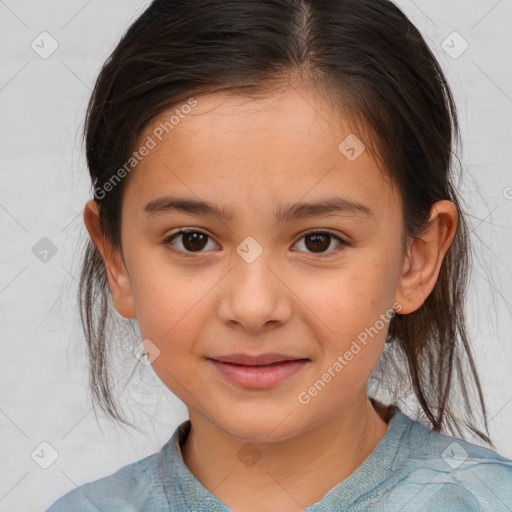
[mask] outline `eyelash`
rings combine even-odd
[[[301,240],[306,236],[314,234],[327,235],[335,239],[340,243],[339,247],[326,253],[310,253],[314,259],[321,259],[328,258],[350,246],[351,244],[329,230],[319,230],[317,231],[311,231],[303,234],[299,240]],[[167,246],[172,251],[186,257],[194,257],[198,254],[201,254],[201,251],[195,252],[191,252],[183,251],[174,247],[171,242],[176,238],[183,234],[196,233],[201,234],[210,239],[212,238],[206,233],[197,229],[181,229],[165,238],[162,243]],[[302,252],[301,250],[296,252]]]

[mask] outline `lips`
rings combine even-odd
[[[266,366],[288,361],[300,360],[307,359],[299,357],[273,353],[269,353],[267,354],[262,354],[253,356],[245,354],[234,354],[217,356],[210,358],[221,362],[247,366]]]
[[[219,375],[231,383],[243,388],[263,389],[275,386],[286,380],[299,372],[311,362],[308,358],[300,358],[278,354],[263,354],[256,356],[250,356],[243,354],[232,354],[208,359]]]

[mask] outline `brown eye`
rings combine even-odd
[[[208,245],[209,237],[207,234],[197,230],[181,230],[167,237],[163,242],[166,245],[171,245],[173,250],[184,255],[189,255],[193,253],[197,253],[206,252],[202,250]],[[181,242],[181,247],[173,242],[176,240]]]
[[[306,252],[317,254],[322,258],[326,252],[325,256],[329,256],[350,245],[338,236],[332,233],[323,231],[318,231],[316,232],[311,232],[303,236],[301,240],[304,240],[304,245],[306,249]],[[333,239],[338,243],[338,246],[331,250],[328,250],[331,246]]]
[[[330,242],[330,235],[320,234],[310,234],[305,237],[306,241],[306,247],[314,252],[323,252],[329,248]]]
[[[207,238],[208,237],[201,233],[194,232],[190,233],[184,233],[182,238],[184,247],[190,251],[194,251],[203,249],[206,245]]]

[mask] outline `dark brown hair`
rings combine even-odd
[[[389,325],[396,341],[388,343],[372,381],[387,388],[394,400],[413,391],[419,406],[418,412],[435,432],[449,431],[463,439],[465,427],[490,444],[485,403],[470,348],[464,311],[471,252],[466,221],[453,183],[454,145],[461,142],[455,104],[441,67],[420,33],[399,8],[386,0],[155,0],[131,26],[101,69],[88,107],[84,133],[87,161],[99,209],[102,230],[113,247],[121,248],[121,204],[128,177],[109,189],[105,186],[132,155],[144,130],[155,117],[193,97],[223,91],[255,98],[291,84],[293,78],[313,86],[332,102],[357,135],[383,164],[382,168],[402,194],[405,233],[414,238],[421,232],[434,202],[445,199],[455,202],[460,214],[456,237],[444,260],[437,283],[423,305],[413,313],[395,316]],[[94,400],[108,415],[126,424],[112,394],[107,342],[113,310],[105,268],[100,253],[89,239],[86,247],[80,281],[79,305],[90,358],[90,382]],[[487,435],[475,426],[472,403],[475,389]]]

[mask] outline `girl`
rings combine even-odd
[[[310,511],[503,511],[512,509],[512,461],[464,439],[464,427],[490,446],[486,410],[465,327],[464,302],[469,251],[467,225],[450,175],[453,145],[459,136],[454,100],[441,69],[421,35],[402,12],[389,0],[155,0],[128,30],[100,72],[88,109],[85,129],[86,151],[95,197],[85,205],[84,218],[91,240],[83,263],[80,298],[91,363],[91,380],[96,401],[114,418],[124,421],[112,396],[106,357],[111,303],[122,318],[137,319],[146,359],[165,385],[187,405],[190,419],[178,426],[161,451],[64,495],[48,511]],[[400,388],[413,391],[420,411],[413,420],[397,405]],[[386,403],[368,393],[370,384],[383,383],[395,393]],[[476,388],[484,429],[477,427],[469,389]]]

